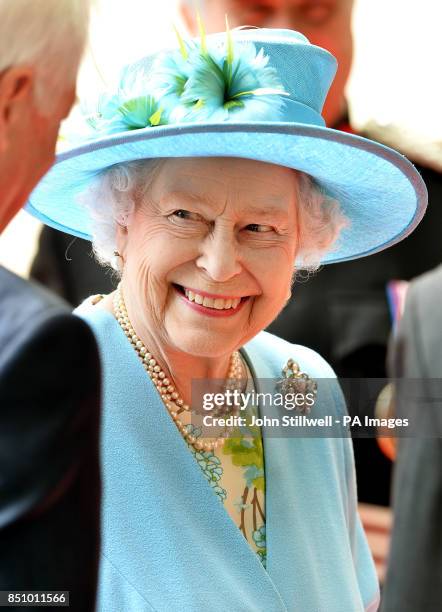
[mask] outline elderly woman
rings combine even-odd
[[[225,427],[219,435],[200,426],[198,404],[192,380],[225,380],[227,387],[246,394],[261,390],[270,379],[276,389],[309,389],[315,400],[309,405],[310,417],[329,417],[340,423],[346,410],[337,384],[322,384],[335,375],[321,357],[304,347],[291,345],[262,331],[279,314],[289,296],[293,271],[370,254],[397,242],[416,226],[425,206],[425,189],[413,167],[397,153],[364,139],[326,129],[319,113],[336,67],[332,56],[292,31],[242,30],[186,43],[180,39],[179,49],[142,60],[126,69],[117,94],[103,96],[98,113],[92,120],[94,139],[64,153],[30,201],[29,209],[45,222],[76,235],[92,237],[99,260],[116,268],[122,280],[113,295],[95,297],[77,311],[94,328],[102,354],[104,395],[102,443],[103,499],[103,541],[98,609],[104,611],[353,612],[378,609],[378,586],[371,558],[358,516],[351,442],[339,425],[330,437],[285,435],[252,423],[252,416],[265,416],[267,406],[224,404],[216,412],[225,418],[246,414],[245,426]]]

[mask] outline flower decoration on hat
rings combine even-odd
[[[200,27],[200,42],[184,41],[176,30],[179,46],[178,50],[161,55],[154,64],[149,74],[136,65],[130,73],[126,71],[116,94],[102,96],[96,113],[88,122],[95,130],[106,134],[170,124],[198,122],[251,121],[276,121],[280,119],[286,93],[275,69],[269,65],[269,59],[262,49],[258,51],[253,43],[245,42],[235,44],[226,19],[227,30],[225,41],[219,40],[208,45],[203,26],[198,16]]]
[[[226,18],[226,40],[208,47],[204,28],[198,17],[200,29],[200,45],[186,44],[179,35],[180,50],[159,58],[155,68],[153,80],[155,88],[168,107],[173,122],[222,122],[231,119],[238,121],[278,120],[284,103],[282,96],[287,95],[277,74],[276,70],[268,65],[269,59],[261,49],[258,53],[253,43],[240,43],[235,46]],[[172,66],[178,69],[173,71]]]
[[[88,118],[89,125],[95,130],[106,134],[111,134],[129,130],[134,130],[168,124],[168,120],[160,103],[155,97],[146,91],[146,80],[144,75],[137,75],[130,85],[123,81],[122,86],[116,94],[103,94],[99,99],[97,111],[94,115]]]

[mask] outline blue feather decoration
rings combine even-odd
[[[126,70],[117,93],[102,96],[95,116],[88,121],[94,130],[106,134],[170,124],[194,122],[199,123],[232,121],[239,122],[264,121],[276,121],[280,118],[286,93],[275,69],[269,65],[269,59],[262,49],[258,51],[253,43],[245,42],[235,43],[226,21],[227,31],[226,40],[214,42],[207,38],[201,23],[201,43],[183,41],[177,30],[179,49],[159,56],[148,74],[138,64]]]

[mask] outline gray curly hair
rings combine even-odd
[[[160,158],[115,165],[99,176],[93,185],[81,198],[81,202],[88,210],[90,215],[93,250],[98,262],[105,266],[110,266],[118,272],[118,258],[115,254],[116,250],[116,232],[117,224],[124,226],[136,203],[144,199],[165,159]],[[319,266],[322,258],[327,252],[332,250],[343,228],[349,225],[349,221],[342,212],[338,202],[323,193],[319,187],[310,176],[301,172],[295,171],[298,175],[299,202],[298,225],[299,241],[296,262],[297,271],[315,271]]]

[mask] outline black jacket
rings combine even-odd
[[[87,611],[94,609],[99,541],[98,527],[100,488],[98,464],[99,404],[99,360],[93,334],[84,322],[70,314],[69,309],[58,299],[0,267],[0,590],[70,590],[70,610]]]

